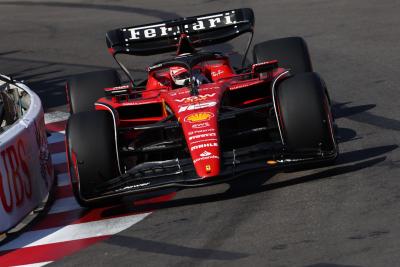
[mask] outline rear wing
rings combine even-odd
[[[113,55],[120,54],[143,55],[150,55],[168,52],[177,50],[181,34],[185,34],[193,47],[198,47],[210,45],[228,41],[246,32],[253,32],[254,20],[254,14],[251,8],[244,8],[197,16],[155,23],[116,29],[107,32],[106,39],[109,50]]]

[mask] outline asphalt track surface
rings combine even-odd
[[[400,3],[395,0],[365,1],[361,0],[235,1],[147,1],[0,1],[0,71],[26,81],[41,97],[47,112],[65,109],[65,96],[63,84],[66,78],[77,73],[116,67],[106,48],[104,37],[105,31],[122,26],[140,24],[182,16],[194,15],[238,7],[253,7],[256,17],[255,42],[287,36],[303,36],[308,43],[315,69],[327,82],[334,105],[334,114],[339,127],[341,154],[335,166],[291,173],[247,175],[235,183],[178,192],[173,200],[140,208],[130,206],[125,209],[152,209],[153,213],[136,225],[52,264],[56,266],[306,266],[320,267],[353,266],[400,266],[400,182],[399,153],[400,107],[399,101],[400,71]],[[137,77],[144,77],[144,65],[158,58],[132,58],[129,65]],[[241,39],[232,44],[220,45],[219,49],[241,51],[245,41]]]

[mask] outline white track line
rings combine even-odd
[[[126,229],[145,218],[150,213],[145,213],[143,214],[131,215],[126,217],[114,218],[91,222],[70,225],[63,227],[58,227],[42,230],[32,231],[24,233],[17,239],[11,241],[0,248],[0,251],[15,249],[19,248],[36,246],[82,239],[96,237],[107,236],[115,234]]]
[[[51,154],[52,163],[55,164],[65,163],[67,162],[66,157],[66,152],[61,152],[59,153],[55,153]]]
[[[70,181],[68,173],[62,173],[57,175],[58,184],[57,185],[61,187],[61,186],[65,186],[70,184]]]
[[[49,262],[43,262],[31,264],[21,265],[14,266],[17,267],[39,267],[52,263],[52,261],[47,261]]]
[[[83,209],[77,202],[74,197],[68,197],[64,198],[61,198],[56,200],[53,204],[48,214],[53,214],[57,213],[70,211],[75,210]]]

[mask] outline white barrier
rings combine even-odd
[[[28,93],[30,101],[29,107],[24,115],[9,128],[0,134],[0,233],[8,230],[16,225],[27,215],[40,204],[48,195],[54,179],[53,170],[47,144],[47,137],[45,129],[43,111],[39,97],[26,86],[19,82],[8,85],[18,87]]]

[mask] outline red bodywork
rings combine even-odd
[[[149,68],[147,85],[141,92],[141,99],[133,98],[135,88],[127,86],[104,89],[109,92],[124,89],[132,92],[127,94],[100,98],[96,104],[96,109],[103,110],[110,106],[118,112],[117,127],[126,127],[154,123],[166,118],[168,114],[167,107],[174,113],[181,126],[197,175],[204,179],[220,175],[220,152],[218,124],[218,114],[223,96],[227,93],[239,90],[245,95],[245,91],[250,90],[256,86],[265,85],[265,93],[257,97],[243,97],[234,105],[240,107],[271,102],[269,86],[273,80],[285,71],[285,69],[275,67],[267,72],[257,73],[256,68],[259,64],[255,64],[248,73],[236,74],[231,65],[228,58],[222,56],[218,59],[201,62],[194,67],[211,81],[198,86],[198,95],[192,95],[189,87],[176,88],[170,74],[169,69],[153,69]],[[276,61],[261,63],[265,65],[276,66]],[[124,138],[134,138],[134,133],[126,136]]]

